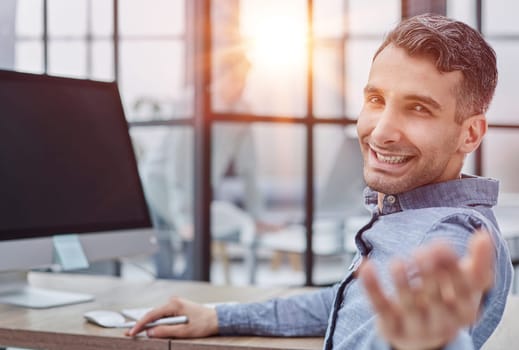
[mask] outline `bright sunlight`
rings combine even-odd
[[[296,18],[292,17],[272,17],[257,18],[254,29],[249,38],[249,51],[250,57],[253,61],[260,62],[267,67],[276,70],[282,70],[296,66],[300,66],[306,62],[307,48],[307,23]]]

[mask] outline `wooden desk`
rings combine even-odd
[[[190,350],[222,348],[258,350],[275,349],[322,349],[323,338],[288,338],[244,337],[214,337],[190,340],[149,339],[144,337],[134,339],[124,336],[124,329],[105,329],[86,322],[82,316],[84,312],[96,309],[119,310],[126,308],[133,308],[155,306],[165,303],[171,295],[183,296],[198,302],[213,302],[236,301],[240,302],[265,300],[277,296],[284,296],[304,291],[300,289],[213,286],[207,283],[157,280],[148,282],[138,282],[123,280],[111,277],[33,273],[30,277],[31,285],[39,287],[95,294],[96,300],[92,302],[41,310],[20,308],[14,306],[0,305],[0,346],[12,346],[36,349],[61,349],[65,350],[83,349],[87,350],[108,349]]]

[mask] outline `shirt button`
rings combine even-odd
[[[394,204],[396,201],[396,197],[392,195],[388,195],[386,198],[387,202],[390,204]]]

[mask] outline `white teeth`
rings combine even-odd
[[[380,161],[392,164],[402,163],[406,161],[409,158],[405,156],[386,156],[381,154],[377,152],[377,157]]]

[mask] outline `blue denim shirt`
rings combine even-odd
[[[376,317],[363,290],[362,283],[353,276],[362,260],[368,258],[375,263],[380,280],[389,295],[395,292],[388,269],[389,261],[397,256],[406,259],[419,247],[438,240],[446,242],[462,257],[466,252],[469,238],[477,228],[484,227],[489,231],[495,244],[496,270],[494,287],[485,295],[480,316],[476,324],[459,332],[447,349],[479,349],[495,329],[502,316],[512,279],[512,268],[507,247],[499,232],[492,208],[497,202],[498,184],[496,180],[465,176],[461,179],[428,185],[397,195],[385,195],[381,210],[377,206],[377,193],[366,188],[365,195],[366,204],[372,214],[371,219],[356,235],[357,254],[344,279],[336,285],[315,292],[257,303],[218,306],[217,310],[219,329],[221,335],[313,336],[325,336],[325,349],[390,349],[390,345],[379,335],[375,322]]]

